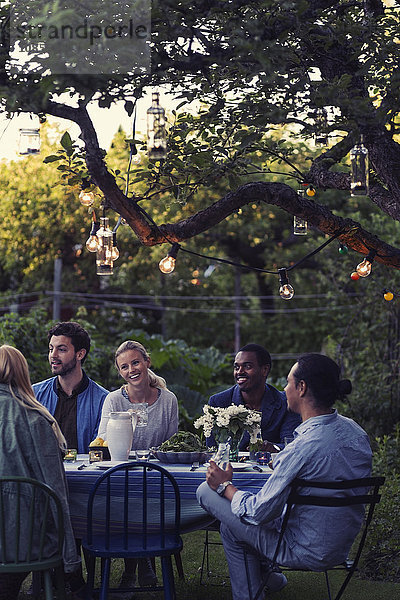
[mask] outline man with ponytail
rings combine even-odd
[[[239,490],[232,482],[232,466],[223,471],[211,460],[205,481],[198,487],[197,496],[200,503],[208,512],[221,521],[220,531],[229,567],[233,596],[233,600],[248,600],[249,595],[241,541],[253,547],[267,559],[272,559],[277,542],[283,513],[292,481],[296,478],[318,481],[351,480],[370,476],[373,457],[367,433],[354,421],[338,414],[333,405],[337,399],[342,399],[352,390],[351,381],[340,379],[340,369],[334,361],[322,354],[309,354],[300,357],[288,374],[285,390],[289,409],[300,416],[302,422],[294,431],[294,440],[275,456],[273,472],[257,495]],[[283,566],[321,571],[345,560],[362,523],[364,512],[359,505],[323,510],[316,506],[297,506],[292,512],[281,544],[277,562]],[[251,587],[254,593],[261,584],[260,562],[254,555],[248,555]],[[278,591],[287,584],[286,577],[281,573],[271,571],[267,584],[268,592]]]

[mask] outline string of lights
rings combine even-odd
[[[294,287],[289,283],[288,272],[293,270],[318,253],[340,236],[351,233],[356,227],[346,230],[340,229],[325,242],[290,266],[271,270],[254,267],[223,258],[203,254],[184,247],[179,242],[172,242],[160,229],[148,213],[137,204],[138,208],[147,219],[155,226],[166,242],[172,245],[167,255],[159,263],[159,267],[162,273],[169,274],[174,271],[178,252],[181,251],[206,260],[230,265],[247,271],[251,271],[279,276],[279,294],[282,299],[289,300],[294,297]],[[97,275],[109,275],[113,273],[113,263],[119,256],[116,238],[116,232],[123,220],[120,216],[116,226],[112,232],[108,226],[108,220],[105,214],[104,204],[100,228],[93,217],[92,229],[86,244],[89,251],[97,253],[96,257]],[[150,160],[163,160],[167,153],[165,118],[165,112],[159,103],[159,93],[155,91],[152,95],[152,105],[147,111],[147,152]],[[369,162],[368,151],[364,144],[363,135],[350,152],[351,179],[350,196],[369,195]],[[366,277],[371,273],[372,263],[378,252],[373,249],[368,249],[368,254],[350,275],[351,279],[355,281],[362,277]],[[138,154],[135,141],[136,113],[136,100],[133,107],[132,138],[127,173],[125,196],[129,194],[129,176],[133,157]],[[294,235],[306,235],[308,228],[307,222],[294,216]],[[302,197],[315,195],[316,189],[309,183],[303,182],[303,187],[307,185],[307,190],[300,189],[296,192]],[[395,296],[392,291],[384,290],[384,300],[391,301]],[[340,243],[339,253],[343,254],[348,251],[347,245]],[[84,199],[80,197],[83,204],[92,204],[94,199]]]

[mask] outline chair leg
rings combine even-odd
[[[204,544],[202,561],[200,573],[200,585],[203,585],[203,581],[204,563],[206,563],[206,569],[208,577],[210,575],[209,562],[209,533],[207,529],[205,532],[205,539]]]
[[[43,571],[43,576],[44,586],[45,596],[46,600],[53,600],[53,595],[52,582],[50,572],[49,570],[45,570],[47,571]]]
[[[182,560],[181,553],[179,552],[174,555],[175,562],[179,578],[182,580],[185,580],[185,578]]]
[[[86,564],[87,572],[87,584],[88,596],[90,597],[92,594],[94,587],[95,571],[96,561],[95,557],[87,553],[85,560]]]
[[[109,586],[110,574],[111,559],[109,558],[105,558],[104,561],[104,567],[102,571],[101,584],[99,599],[100,600],[107,600],[108,596],[108,590]]]
[[[163,579],[164,593],[164,600],[176,600],[176,597],[174,581],[174,576],[172,566],[172,561],[170,556],[161,557],[162,575]]]
[[[63,566],[61,566],[55,569],[55,582],[56,586],[57,594],[56,593],[57,600],[65,600],[66,598],[65,587],[64,575],[64,571]]]
[[[254,595],[253,595],[249,570],[248,559],[247,553],[245,549],[243,549],[244,561],[245,565],[246,577],[248,589],[248,596],[250,600],[259,600],[262,596],[266,582],[263,577],[261,583],[259,586]]]
[[[326,584],[328,593],[328,596],[329,600],[332,600],[331,593],[330,584],[329,580],[328,571],[324,571]]]
[[[348,572],[341,586],[334,599],[335,600],[339,600],[343,594],[346,587],[352,577],[353,574],[355,570],[355,568],[351,567],[351,568]]]
[[[36,572],[32,572],[32,595],[34,599],[38,598],[40,596],[42,587],[42,572],[40,571],[34,571]]]

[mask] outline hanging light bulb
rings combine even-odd
[[[171,248],[166,257],[163,258],[159,263],[159,267],[161,272],[167,274],[173,272],[176,262],[176,257],[180,247],[179,243],[174,243]]]
[[[365,196],[369,194],[369,165],[368,150],[363,144],[363,136],[361,136],[360,142],[353,147],[350,152],[351,172],[351,196],[356,196],[360,195]]]
[[[118,259],[120,254],[117,245],[117,236],[116,231],[113,231],[113,245],[111,253],[111,258],[113,262]]]
[[[167,147],[165,123],[165,111],[159,104],[159,92],[152,92],[152,105],[147,111],[147,144],[148,156],[150,160],[161,160],[165,158],[167,153]]]
[[[290,284],[287,276],[287,272],[285,268],[283,268],[278,270],[280,280],[280,284],[279,293],[280,297],[285,300],[290,300],[294,295],[294,289]]]
[[[353,281],[357,281],[360,277],[360,275],[355,271],[351,273],[350,277]]]
[[[394,298],[394,294],[390,291],[388,290],[384,290],[384,298],[387,302],[391,302]]]
[[[341,243],[340,244],[338,250],[339,254],[345,255],[348,251],[348,247],[345,244]]]
[[[79,195],[79,200],[83,206],[92,206],[95,200],[95,196],[93,192],[87,189],[82,189]]]
[[[113,233],[109,227],[109,219],[104,216],[100,218],[100,227],[97,232],[98,244],[96,259],[97,275],[113,275],[113,270],[112,250],[113,246]]]
[[[307,196],[311,197],[315,196],[316,191],[314,187],[311,185],[309,185],[306,191]]]
[[[368,254],[363,260],[362,262],[357,265],[356,270],[360,277],[366,277],[370,275],[372,267],[372,263],[377,252],[374,250],[370,250]]]
[[[96,221],[92,221],[92,226],[88,240],[86,242],[86,247],[89,252],[96,252],[98,248],[98,239],[96,234],[99,229],[99,225]]]

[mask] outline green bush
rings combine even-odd
[[[377,505],[369,531],[364,552],[364,558],[361,573],[363,577],[376,580],[399,582],[400,578],[400,451],[400,426],[397,425],[392,435],[376,439],[376,447],[374,453],[373,471],[375,475],[384,475],[386,479],[382,492],[381,502]]]
[[[188,346],[185,341],[177,339],[165,340],[159,335],[150,335],[141,330],[124,331],[114,335],[110,344],[110,337],[100,328],[87,320],[87,311],[83,308],[77,312],[76,319],[88,332],[91,338],[91,349],[83,368],[90,377],[110,391],[119,387],[122,381],[114,366],[114,352],[121,343],[128,339],[137,340],[145,346],[151,357],[152,367],[155,372],[165,378],[168,386],[177,396],[180,410],[180,429],[194,431],[193,420],[199,416],[210,395],[226,387],[231,376],[228,370],[231,361],[229,356],[212,347],[202,349]],[[38,308],[23,316],[13,313],[6,314],[0,318],[0,344],[7,344],[17,347],[24,355],[28,361],[32,384],[52,376],[48,360],[48,349],[47,332],[55,322],[48,320],[45,310]]]

